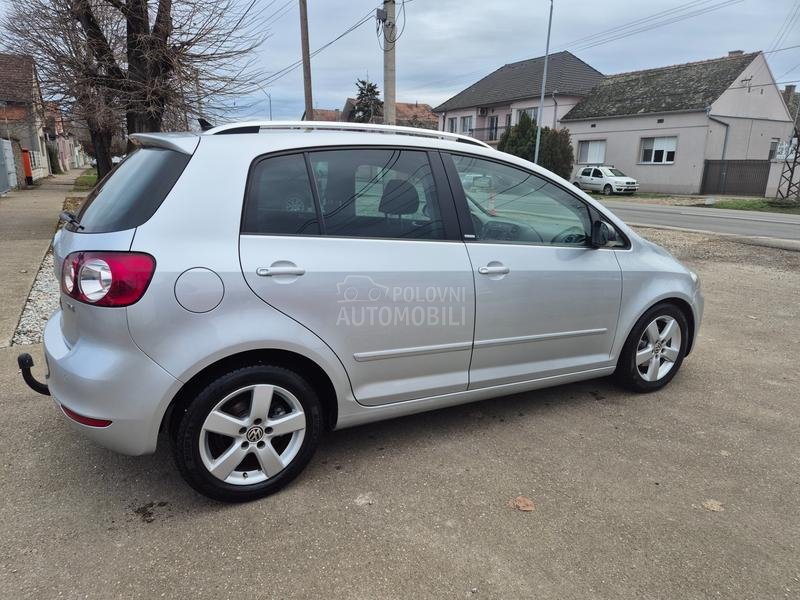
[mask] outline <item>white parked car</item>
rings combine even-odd
[[[638,181],[624,174],[621,170],[617,169],[612,166],[601,166],[586,167],[580,170],[574,183],[575,186],[588,191],[596,191],[601,192],[605,195],[611,195],[614,193],[626,193],[631,194],[636,192],[639,188]]]

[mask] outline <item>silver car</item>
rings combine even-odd
[[[697,276],[662,249],[640,237],[609,211],[563,179],[531,163],[497,151],[471,138],[443,132],[369,125],[273,122],[231,124],[197,134],[142,134],[130,136],[138,147],[94,190],[54,239],[56,270],[61,286],[61,308],[49,319],[44,336],[47,384],[34,380],[29,356],[19,357],[23,374],[35,389],[50,394],[69,423],[101,445],[131,456],[154,452],[161,432],[171,440],[180,474],[200,493],[225,501],[247,501],[275,492],[295,478],[310,460],[323,432],[433,409],[613,374],[619,383],[639,393],[661,389],[674,377],[697,336],[704,305]]]

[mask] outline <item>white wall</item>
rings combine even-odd
[[[573,176],[584,165],[578,164],[578,143],[583,140],[606,139],[606,152],[605,163],[613,165],[640,182],[641,191],[688,194],[699,192],[704,164],[704,153],[707,130],[707,118],[704,112],[689,112],[657,115],[648,115],[579,121],[569,121],[562,123],[570,130],[576,161]],[[677,142],[674,164],[641,164],[640,159],[641,139],[645,137],[658,137],[676,136]]]

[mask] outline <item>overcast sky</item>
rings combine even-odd
[[[695,0],[689,11],[726,3],[721,9],[583,50],[576,49],[575,40],[688,4],[686,0],[607,0],[600,2],[584,0],[555,0],[551,50],[569,49],[586,62],[606,74],[724,56],[730,50],[754,51],[800,44],[800,19],[776,47],[776,37],[782,25],[800,0]],[[405,29],[397,45],[397,101],[430,103],[434,106],[504,64],[545,54],[548,0],[406,0]],[[315,108],[341,108],[347,95],[354,95],[355,79],[369,77],[383,89],[382,52],[377,42],[374,19],[334,44],[311,60]],[[299,18],[296,0],[257,0],[271,18],[270,37],[259,53],[265,72],[275,72],[300,59]],[[311,51],[329,42],[374,9],[382,0],[308,0]],[[302,69],[297,69],[269,86],[275,119],[299,119],[303,110]],[[800,79],[800,47],[768,54],[769,63],[778,81]],[[267,97],[243,99],[241,105],[256,102],[239,116],[267,117]],[[399,27],[403,27],[403,16],[398,15]]]
[[[545,49],[548,0],[411,0],[406,2],[406,28],[397,45],[397,101],[430,103],[434,106],[505,63],[543,55]],[[768,50],[797,0],[744,0],[715,11],[574,53],[599,71],[608,74],[722,56],[730,50]],[[382,52],[377,42],[374,23],[370,21],[311,60],[315,108],[341,108],[347,95],[354,95],[355,79],[368,76],[382,88]],[[647,16],[687,4],[686,0],[607,0],[601,2],[582,0],[555,0],[551,49],[570,49],[570,42]],[[311,50],[330,41],[379,4],[379,0],[308,0]],[[262,52],[265,70],[275,72],[300,58],[298,9],[294,7],[271,26],[272,37],[266,42]],[[303,112],[302,69],[298,69],[270,86],[274,118],[298,119]],[[800,47],[767,55],[774,75],[780,81],[800,78]],[[779,46],[800,45],[800,21]],[[253,115],[266,116],[266,102],[250,111]],[[719,4],[719,0],[704,3],[708,6]],[[272,9],[284,3],[278,0]]]

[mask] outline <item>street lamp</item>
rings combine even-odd
[[[549,49],[553,9],[553,0],[550,0],[549,18],[548,25],[546,45],[546,51],[544,59],[544,63],[541,87],[540,102],[537,113],[536,126],[536,137],[533,163],[538,164],[541,134],[541,123],[544,104],[545,92],[549,54]]]

